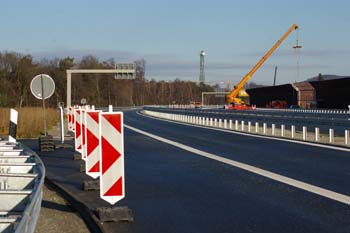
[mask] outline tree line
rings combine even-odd
[[[114,106],[134,106],[149,105],[153,104],[160,105],[176,103],[177,104],[189,104],[192,100],[197,102],[201,100],[201,93],[204,91],[214,91],[214,87],[189,81],[183,81],[178,79],[171,81],[157,81],[153,79],[149,80],[145,78],[146,70],[146,61],[142,59],[136,61],[136,72],[135,79],[131,80],[127,80],[115,79],[113,74],[72,74],[72,104],[80,104],[81,99],[85,98],[88,104],[98,106],[106,106],[110,104]],[[100,61],[95,57],[90,55],[83,57],[79,62],[71,57],[48,59],[43,59],[38,62],[34,60],[32,56],[13,52],[0,52],[0,107],[10,107],[41,106],[42,102],[31,95],[30,88],[30,83],[33,77],[39,74],[48,74],[54,79],[56,87],[55,91],[52,97],[47,100],[47,106],[56,107],[59,102],[66,102],[66,69],[113,69],[116,62],[112,59]]]

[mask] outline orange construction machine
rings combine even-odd
[[[241,110],[245,110],[256,109],[254,108],[256,107],[245,104],[248,102],[245,100],[249,99],[249,96],[243,88],[246,83],[267,59],[280,45],[288,36],[291,32],[299,28],[296,24],[293,24],[289,29],[274,45],[262,58],[250,71],[247,75],[243,77],[243,78],[233,89],[226,97],[226,102],[225,109]]]

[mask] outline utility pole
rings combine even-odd
[[[274,79],[273,86],[275,86],[276,82],[277,68],[277,66],[275,66]]]
[[[200,53],[200,69],[199,82],[204,84],[205,82],[204,66],[204,60],[205,52],[202,50]]]

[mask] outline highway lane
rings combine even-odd
[[[345,194],[350,193],[350,172],[349,168],[350,160],[350,155],[348,151],[340,151],[287,142],[273,140],[239,135],[233,133],[201,128],[187,125],[156,120],[148,117],[139,116],[136,112],[129,112],[126,116],[125,122],[137,128],[184,144],[201,150],[240,162],[255,166],[283,175]]]
[[[233,111],[217,109],[179,109],[159,108],[155,108],[159,111],[176,113],[179,114],[218,118],[225,119],[240,120],[238,121],[244,120],[246,123],[251,120],[252,123],[259,122],[261,126],[264,122],[270,125],[273,123],[279,128],[282,123],[288,128],[295,124],[297,130],[301,130],[303,126],[307,126],[309,132],[314,132],[315,127],[319,127],[321,132],[326,134],[331,127],[335,130],[335,134],[343,136],[345,129],[350,129],[350,114],[320,113],[289,112],[281,111],[264,111],[260,110],[248,111]],[[148,107],[150,110],[155,107]]]
[[[126,150],[127,178],[130,183],[128,193],[133,197],[127,197],[126,203],[131,203],[140,215],[136,219],[142,222],[150,232],[350,232],[350,218],[349,206],[272,180],[246,171],[204,158],[189,152],[162,143],[126,129]],[[350,160],[350,153],[327,149],[265,139],[260,139],[161,121],[139,115],[135,112],[125,112],[125,124],[193,147],[254,166],[344,194],[350,194],[350,173],[348,167]],[[160,217],[156,224],[144,222],[144,215],[156,211],[148,217],[151,222]],[[133,148],[127,145],[132,141],[136,141]],[[132,200],[139,200],[138,205]],[[136,232],[148,232],[140,231],[135,227]],[[144,195],[142,190],[148,190]]]
[[[349,152],[342,152],[264,139],[260,139],[162,121],[139,115],[136,111],[125,111],[125,147],[126,197],[117,206],[127,206],[132,209],[135,219],[135,223],[103,223],[106,232],[130,233],[146,233],[153,232],[170,233],[184,232],[197,233],[250,232],[327,232],[331,233],[350,232],[350,210],[348,205],[285,184],[199,155],[162,142],[131,130],[130,126],[177,141],[195,148],[249,164],[344,194],[349,193],[349,174],[346,169],[349,164]],[[97,191],[84,192],[80,189],[82,181],[92,179],[79,172],[80,161],[72,161],[73,149],[65,149],[52,152],[40,153],[45,164],[47,175],[65,187],[92,210],[103,205],[109,208],[109,204],[101,200]],[[37,140],[26,140],[25,143],[38,150]]]

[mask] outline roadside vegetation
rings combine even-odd
[[[17,138],[37,138],[40,134],[44,134],[44,123],[43,112],[42,108],[38,107],[24,107],[22,108],[15,108],[18,112],[18,121],[17,134]],[[0,135],[8,135],[9,127],[10,112],[10,108],[0,108]],[[48,130],[58,123],[59,119],[59,115],[56,109],[52,108],[46,109],[47,125]]]
[[[200,101],[202,91],[214,91],[213,87],[203,84],[199,84],[195,82],[179,80],[174,75],[174,80],[168,81],[156,81],[152,77],[146,78],[146,62],[143,58],[136,61],[136,76],[134,80],[116,80],[113,74],[74,74],[72,77],[72,104],[80,104],[81,99],[85,98],[88,104],[102,107],[111,104],[114,106],[137,106],[155,104],[169,104],[173,103],[182,104],[188,104],[192,101]],[[30,90],[30,83],[33,77],[41,73],[50,75],[54,79],[56,86],[55,94],[47,100],[47,105],[56,109],[58,102],[66,102],[66,69],[114,69],[115,65],[115,61],[111,59],[100,61],[94,56],[86,56],[78,61],[71,57],[48,59],[37,61],[30,55],[26,55],[13,52],[0,52],[0,107],[15,107],[40,106],[41,102],[33,97]]]

